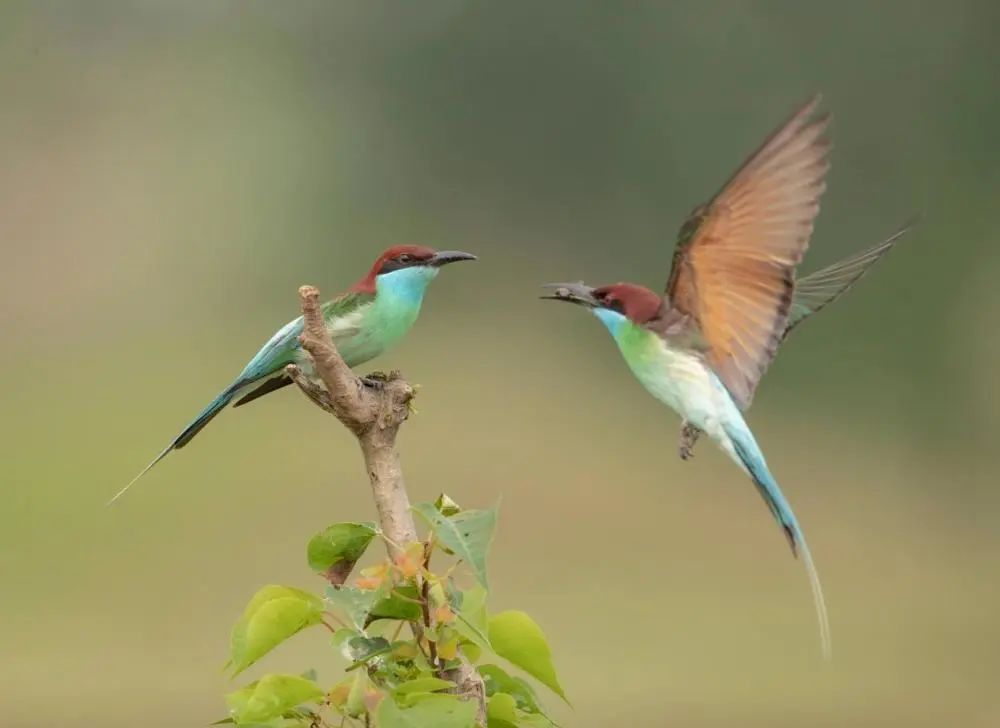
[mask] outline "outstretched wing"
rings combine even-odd
[[[818,95],[800,109],[752,154],[708,204],[697,209],[681,229],[666,293],[671,306],[696,320],[706,348],[707,359],[740,407],[748,407],[755,387],[768,366],[785,331],[793,293],[795,268],[808,246],[825,183],[828,143],[824,136],[829,116],[812,117],[820,101]]]
[[[875,263],[881,259],[912,226],[912,222],[905,225],[887,239],[873,246],[796,281],[792,304],[784,335],[787,336],[793,327],[838,298],[866,274]]]

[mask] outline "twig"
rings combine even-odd
[[[421,578],[420,593],[420,602],[424,623],[427,628],[431,628],[432,622],[429,599],[429,582],[424,573]],[[430,557],[432,549],[432,542],[430,538],[424,546],[423,553],[423,562],[422,567],[424,572],[428,572],[430,564]],[[431,665],[437,670],[439,666],[435,642],[429,642],[430,659]]]
[[[308,377],[296,365],[287,365],[286,372],[297,386],[303,391],[310,400],[326,411],[331,414],[336,414],[332,406],[326,396],[326,390],[321,387]]]
[[[306,396],[323,410],[332,414],[358,438],[371,486],[379,522],[390,558],[394,559],[402,553],[406,545],[418,539],[395,442],[399,427],[407,419],[415,389],[396,372],[390,374],[379,388],[367,387],[353,372],[336,350],[325,324],[319,302],[319,291],[310,285],[298,289],[304,325],[300,341],[313,363],[316,374],[324,386],[320,387],[295,365],[286,366],[286,372]],[[485,690],[482,678],[465,657],[460,655],[460,666],[454,670],[442,671],[442,676],[455,682],[457,694],[477,702],[479,723],[485,725]],[[418,624],[413,624],[419,646],[422,630]]]

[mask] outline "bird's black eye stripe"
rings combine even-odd
[[[384,261],[379,271],[379,274],[387,274],[408,266],[414,263],[416,259],[410,254],[403,253],[388,259]]]

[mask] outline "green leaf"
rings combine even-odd
[[[283,716],[285,712],[301,704],[318,700],[325,694],[315,682],[293,675],[270,674],[242,689],[226,695],[226,701],[235,722],[241,726],[254,723],[263,723]]]
[[[510,724],[517,725],[517,719],[516,707],[517,703],[514,697],[505,693],[495,693],[489,700],[487,706],[487,717],[491,724],[495,721],[504,721]]]
[[[455,683],[450,681],[435,677],[421,677],[403,683],[396,687],[395,694],[400,695],[423,692],[428,693],[451,689],[455,687]]]
[[[520,710],[530,713],[543,713],[536,694],[532,686],[520,677],[510,675],[496,664],[483,664],[477,668],[484,681],[487,697],[500,693],[504,693],[510,695],[516,700],[517,706]]]
[[[350,688],[344,707],[345,714],[354,717],[358,717],[365,714],[366,708],[364,701],[365,690],[370,686],[370,681],[367,674],[363,671],[358,671],[355,676]]]
[[[474,702],[461,700],[455,696],[434,693],[428,695],[410,707],[401,708],[390,698],[382,699],[377,711],[377,723],[380,728],[476,728],[476,706]]]
[[[544,714],[539,713],[520,716],[518,724],[519,728],[557,728],[557,724]]]
[[[415,585],[404,585],[395,588],[388,594],[373,605],[366,620],[365,626],[378,619],[394,619],[408,621],[419,621],[422,617],[422,609],[418,601],[420,597],[419,591]]]
[[[339,523],[330,526],[314,536],[309,542],[307,550],[308,562],[311,569],[325,575],[335,585],[343,584],[357,561],[363,554],[377,532],[374,522],[364,523]]]
[[[351,624],[359,630],[364,629],[370,611],[378,596],[378,591],[366,590],[342,586],[338,587],[328,586],[325,592],[326,601],[336,608],[346,616]]]
[[[434,506],[443,516],[447,517],[452,516],[458,513],[462,510],[458,504],[446,494],[442,493],[434,502]]]
[[[519,724],[510,722],[499,718],[488,718],[487,728],[519,728]],[[523,723],[520,725],[527,725]]]
[[[464,637],[483,649],[492,650],[489,637],[489,630],[488,619],[485,605],[487,593],[483,586],[475,585],[461,594],[460,604],[453,608],[457,618],[454,624],[455,629]]]
[[[456,683],[431,676],[413,678],[398,685],[393,692],[399,707],[406,708],[415,704],[440,691],[453,689]]]
[[[421,503],[413,506],[413,510],[426,520],[434,532],[439,542],[469,564],[480,584],[488,590],[488,582],[486,568],[486,559],[496,526],[497,514],[496,506],[487,510],[468,510],[446,517],[431,503]]]
[[[379,655],[386,654],[391,651],[392,646],[388,640],[382,637],[368,637],[360,635],[351,638],[346,642],[345,649],[346,656],[356,665],[366,662]]]
[[[337,648],[346,649],[345,645],[348,640],[357,636],[361,636],[361,632],[350,628],[342,628],[336,630],[331,637],[331,645]]]
[[[462,653],[470,663],[474,664],[478,662],[482,654],[482,648],[477,644],[467,639],[462,639],[459,645]]]
[[[537,679],[565,700],[565,695],[556,675],[549,646],[541,629],[526,613],[515,610],[509,610],[493,616],[489,621],[489,632],[490,640],[494,652]]]
[[[231,664],[236,676],[279,644],[303,629],[321,622],[322,600],[307,592],[286,586],[268,585],[259,590],[250,601],[232,631],[230,643]]]

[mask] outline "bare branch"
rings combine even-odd
[[[299,291],[304,327],[300,340],[303,347],[309,354],[313,362],[317,375],[326,387],[330,402],[338,419],[358,436],[373,423],[376,404],[375,397],[364,389],[362,384],[334,347],[319,304],[319,290],[311,286],[301,286]]]
[[[285,371],[312,402],[333,415],[357,437],[364,459],[382,532],[390,558],[395,558],[407,544],[417,541],[417,534],[395,442],[399,427],[408,418],[415,389],[397,372],[378,378],[378,386],[369,386],[355,375],[334,346],[325,322],[319,302],[319,291],[313,286],[302,286],[299,291],[304,327],[300,340],[303,348],[309,354],[322,387],[311,379],[297,366],[289,365]],[[442,676],[455,682],[457,694],[476,701],[480,725],[486,724],[484,683],[476,668],[462,656],[460,665],[456,670],[442,671]],[[418,643],[421,637],[421,625],[414,624]]]
[[[325,388],[320,386],[307,376],[302,371],[296,364],[290,364],[285,367],[285,372],[308,398],[323,410],[331,414],[336,414],[332,403]]]

